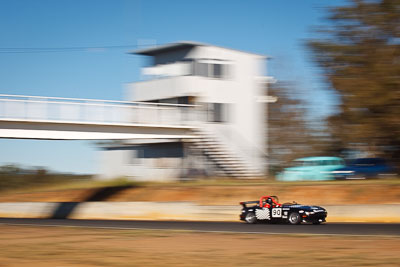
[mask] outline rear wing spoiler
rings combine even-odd
[[[244,208],[248,207],[245,205],[250,204],[259,204],[259,203],[258,199],[257,201],[252,201],[240,202],[240,203],[243,207]]]

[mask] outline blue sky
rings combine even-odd
[[[325,87],[304,46],[304,40],[313,36],[310,27],[321,24],[324,13],[324,7],[342,4],[346,1],[294,0],[222,0],[216,1],[156,0],[0,0],[0,51],[6,51],[1,48],[39,48],[127,46],[148,43],[163,44],[180,40],[193,40],[273,56],[269,66],[269,74],[280,80],[293,82],[301,95],[309,101],[311,113],[328,114],[333,110],[334,98]],[[121,100],[124,96],[123,84],[139,80],[139,69],[146,62],[144,58],[127,54],[130,48],[119,49],[92,49],[76,52],[29,53],[0,53],[0,94],[12,94]],[[90,173],[98,170],[96,149],[93,143],[80,141],[58,141],[12,140],[0,139],[0,165],[7,163],[17,163],[29,166],[46,166],[53,170]]]

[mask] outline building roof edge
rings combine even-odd
[[[183,48],[201,46],[209,46],[221,48],[235,51],[247,54],[250,54],[258,56],[266,59],[270,58],[269,56],[251,52],[248,52],[240,50],[214,45],[199,42],[191,41],[180,41],[176,42],[162,45],[145,48],[137,50],[130,51],[127,53],[132,54],[152,56],[153,56],[157,54],[175,50]]]

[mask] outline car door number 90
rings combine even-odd
[[[272,217],[274,218],[278,218],[282,217],[282,208],[272,208]]]

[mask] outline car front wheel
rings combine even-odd
[[[252,224],[255,224],[257,221],[257,219],[254,212],[248,212],[245,217],[246,224],[247,223]]]
[[[300,224],[301,220],[301,218],[299,214],[300,213],[294,212],[290,214],[289,217],[289,223],[293,225]]]

